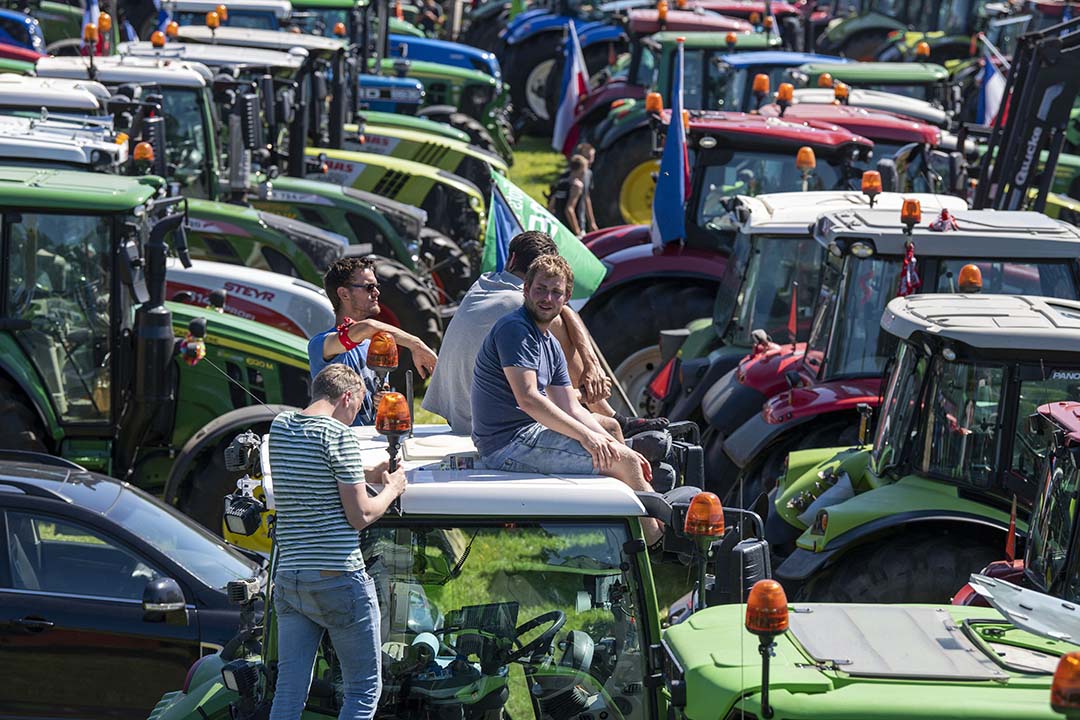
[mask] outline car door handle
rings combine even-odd
[[[40,618],[26,617],[19,619],[13,620],[12,624],[32,632],[39,632],[53,628],[55,623]]]

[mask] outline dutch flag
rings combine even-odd
[[[575,111],[582,97],[586,94],[588,87],[586,66],[573,22],[568,24],[568,34],[564,47],[564,68],[561,89],[561,98],[555,119],[552,147],[569,157],[577,145],[580,129],[574,122]]]

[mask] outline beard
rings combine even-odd
[[[526,296],[524,301],[525,307],[536,323],[549,323],[558,315],[561,308],[543,309],[537,306],[530,298]]]

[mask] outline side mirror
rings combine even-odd
[[[899,192],[899,175],[896,163],[893,159],[888,158],[884,158],[877,161],[876,168],[880,175],[882,182],[882,190],[888,192]]]
[[[142,602],[144,611],[148,613],[165,613],[181,611],[186,607],[186,602],[182,591],[178,583],[172,578],[163,577],[152,580],[144,587]]]

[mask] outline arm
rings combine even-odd
[[[413,356],[414,364],[421,378],[427,378],[435,367],[437,356],[423,341],[397,327],[372,319],[355,321],[349,328],[348,337],[356,344],[370,338],[380,331],[385,331],[391,334],[399,346],[409,350]],[[346,351],[336,333],[330,333],[325,338],[323,346],[323,360],[329,360]]]
[[[580,379],[586,402],[590,403],[605,399],[610,396],[610,383],[594,350],[589,333],[579,315],[568,306],[564,306],[560,313],[567,337],[574,349],[582,360],[583,368]]]
[[[595,217],[591,200],[591,192],[585,196],[586,208],[586,220],[588,224],[588,228],[590,232],[598,229],[598,226]]]
[[[578,223],[576,213],[576,206],[582,194],[582,188],[579,180],[571,183],[568,194],[568,198],[564,213],[569,229],[576,235],[581,235],[581,229]]]
[[[559,408],[588,428],[596,432],[609,435],[595,419],[592,414],[578,401],[571,388],[567,386],[549,386],[547,390],[551,401]]]
[[[365,482],[338,482],[338,489],[347,520],[359,532],[376,521],[384,514],[395,499],[404,492],[406,485],[404,470],[400,467],[392,473],[388,473],[388,463],[385,461],[376,467],[364,470]],[[368,484],[384,486],[382,490],[374,496],[368,494]]]

